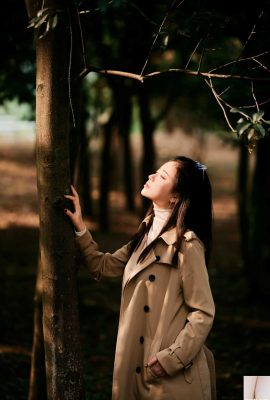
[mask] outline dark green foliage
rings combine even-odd
[[[35,98],[35,45],[33,39],[33,32],[27,29],[28,19],[24,2],[15,0],[11,0],[1,5],[1,15],[0,34],[1,38],[0,47],[1,56],[0,67],[0,104],[7,99],[12,99],[16,97],[19,101],[31,103],[34,110]]]

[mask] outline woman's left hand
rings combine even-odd
[[[150,368],[151,368],[152,372],[158,377],[168,376],[165,370],[162,367],[157,358],[158,357],[154,357],[145,365]]]

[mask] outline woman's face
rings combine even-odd
[[[170,201],[173,197],[174,188],[176,183],[177,167],[177,162],[173,161],[169,161],[164,164],[153,174],[149,175],[148,180],[141,191],[142,195],[152,200],[155,206],[159,208],[168,208],[170,205]]]

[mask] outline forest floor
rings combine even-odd
[[[212,257],[209,269],[209,277],[216,305],[216,316],[212,330],[207,341],[215,356],[217,381],[217,400],[234,400],[243,399],[242,392],[243,375],[270,375],[269,361],[270,345],[270,315],[265,306],[249,296],[248,287],[241,260],[240,243],[237,215],[236,180],[238,150],[211,135],[190,138],[178,132],[168,137],[162,134],[156,135],[158,165],[177,153],[199,159],[207,165],[213,189],[214,231],[214,244]],[[1,186],[0,209],[0,396],[1,400],[26,400],[29,382],[33,324],[33,302],[36,274],[38,243],[38,225],[36,179],[34,143],[30,141],[9,141],[0,139],[0,178]],[[78,278],[79,298],[82,344],[84,357],[87,399],[96,400],[109,400],[110,396],[115,342],[117,329],[121,282],[117,280],[107,280],[97,283],[89,278],[86,271],[80,270]],[[116,249],[126,242],[135,231],[139,221],[139,216],[125,211],[123,195],[116,184],[110,197],[110,231],[104,232],[99,231],[97,221],[87,219],[87,223],[102,250],[111,251]],[[134,162],[135,170],[138,157],[140,144],[139,139],[135,137],[133,143],[137,157]],[[92,159],[98,159],[98,153]]]

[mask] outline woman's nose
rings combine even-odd
[[[155,175],[156,174],[150,174],[148,177],[149,180],[153,180],[153,179]]]

